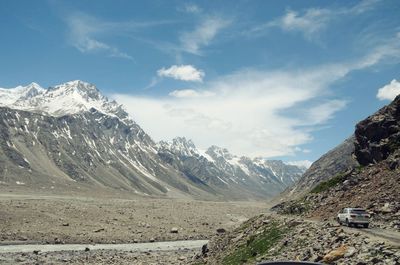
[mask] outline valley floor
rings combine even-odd
[[[257,202],[211,202],[187,200],[128,197],[114,197],[109,194],[105,197],[100,194],[80,194],[73,196],[61,195],[54,193],[42,194],[8,190],[0,191],[0,245],[14,244],[111,244],[153,242],[183,240],[191,240],[208,239],[217,233],[217,229],[231,230],[249,218],[260,213],[265,212],[268,207],[267,203]],[[54,252],[50,254],[38,253],[0,254],[0,263],[30,263],[39,258],[40,263],[51,262],[82,263],[83,259],[89,264],[110,263],[121,264],[125,261],[137,264],[178,264],[191,257],[200,250],[183,249],[167,252],[163,251],[140,253],[114,250],[110,251],[99,250],[86,252]]]

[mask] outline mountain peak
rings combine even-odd
[[[49,92],[53,91],[57,91],[61,93],[70,93],[77,92],[82,95],[90,97],[95,99],[99,99],[102,97],[100,92],[96,87],[95,85],[79,80],[72,80],[74,81],[69,81],[53,87],[49,88]]]
[[[35,112],[44,113],[53,116],[59,116],[78,113],[88,111],[93,108],[105,114],[117,117],[122,121],[126,123],[131,123],[133,122],[122,106],[102,95],[95,85],[79,80],[73,80],[45,89],[44,89],[34,82],[26,86],[21,86],[11,89],[0,89],[0,106],[5,106],[16,109],[27,110]]]
[[[39,85],[39,84],[35,82],[31,82],[31,83],[24,87],[24,88],[29,89],[35,89],[41,91],[45,89]]]
[[[184,137],[177,137],[173,139],[171,140],[173,141],[160,141],[158,144],[159,148],[165,150],[170,150],[183,156],[190,156],[198,154],[198,151],[192,140],[188,140]]]

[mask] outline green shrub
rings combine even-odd
[[[333,187],[341,183],[346,179],[346,175],[343,173],[339,173],[341,174],[338,174],[332,178],[326,181],[320,183],[315,187],[311,190],[311,193],[319,193],[328,190]]]
[[[262,233],[258,235],[254,235],[249,238],[246,243],[242,245],[232,253],[228,255],[223,259],[222,264],[227,265],[231,265],[242,264],[245,262],[255,260],[256,256],[264,254],[276,244],[283,236],[288,230],[281,227],[279,227],[277,223],[273,223]]]

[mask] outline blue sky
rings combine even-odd
[[[121,1],[0,1],[1,64],[0,87],[13,87],[35,81],[45,87],[77,79],[95,84],[103,93],[123,104],[134,118],[155,140],[170,139],[175,136],[187,136],[203,149],[213,144],[228,148],[232,153],[283,159],[287,161],[306,160],[313,161],[351,135],[356,123],[387,103],[400,89],[399,80],[400,42],[400,2],[396,0],[336,1]]]

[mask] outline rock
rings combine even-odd
[[[323,257],[322,262],[330,264],[335,261],[344,257],[344,256],[347,252],[348,248],[346,245],[343,245],[331,251]]]
[[[179,231],[180,230],[176,227],[172,227],[174,228],[171,228],[170,233],[178,233]]]
[[[342,241],[347,238],[347,235],[345,233],[342,233],[338,234],[338,235],[336,239],[336,242]]]
[[[205,244],[202,246],[202,255],[205,256],[206,256],[209,251],[208,246],[209,245]]]
[[[383,260],[377,257],[374,257],[370,260],[371,264],[377,264],[382,262]]]
[[[155,242],[155,239],[154,238],[150,238],[149,241],[150,242]]]
[[[92,231],[96,233],[106,230],[104,228],[99,228],[99,229]]]
[[[374,114],[370,116],[356,125],[355,136],[356,136],[355,147],[355,151],[354,153],[360,165],[366,166],[370,164],[374,164],[386,159],[393,153],[398,152],[400,139],[400,121],[399,117],[400,103],[400,98],[398,95],[392,103],[384,107]]]
[[[40,250],[35,250],[34,249],[33,254],[38,255],[40,252]]]
[[[387,249],[386,249],[382,251],[382,255],[383,254],[386,256],[390,256],[394,255],[394,252]]]
[[[288,226],[291,227],[293,227],[301,224],[304,222],[297,220],[291,220],[290,222],[289,220]]]
[[[62,226],[69,226],[69,223],[63,223]]]
[[[220,234],[222,233],[225,233],[227,231],[223,228],[219,228],[215,231]]]
[[[181,261],[187,260],[186,259],[186,257],[185,256],[181,256],[177,259]]]
[[[390,213],[394,212],[394,210],[392,206],[391,207],[390,203],[385,203],[383,207],[381,209],[380,207],[380,212],[385,213]]]
[[[91,250],[89,249],[91,248],[87,247],[85,248],[85,252],[87,252]]]
[[[354,247],[348,247],[348,248],[345,254],[344,253],[344,257],[351,257],[355,254],[356,250]]]

